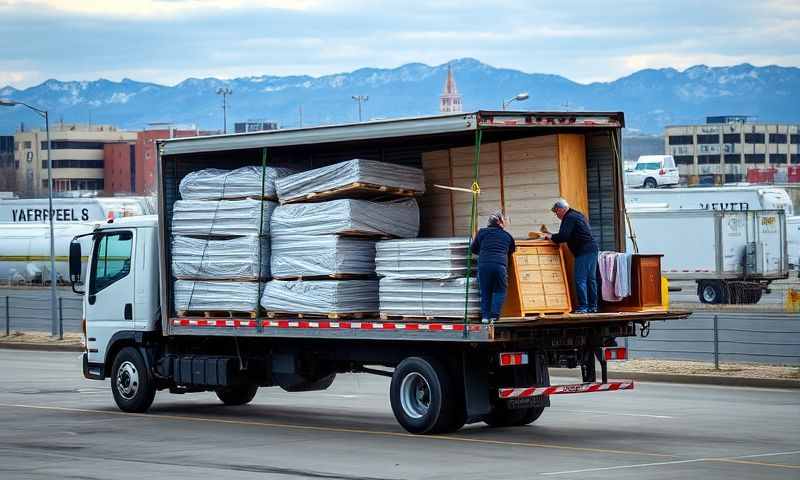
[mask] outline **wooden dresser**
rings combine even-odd
[[[602,312],[627,311],[659,311],[667,309],[663,304],[662,293],[661,268],[661,254],[633,254],[631,258],[632,263],[631,272],[631,295],[619,302],[603,302],[601,308]],[[598,293],[600,293],[600,285],[598,285]]]
[[[516,250],[509,265],[509,283],[507,299],[503,309],[502,317],[521,317],[549,313],[568,313],[571,309],[570,294],[561,249],[550,240],[518,240]]]

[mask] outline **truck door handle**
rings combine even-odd
[[[126,303],[124,309],[124,319],[127,320],[132,320],[132,304],[130,303]]]

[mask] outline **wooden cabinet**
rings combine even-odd
[[[601,310],[605,312],[624,311],[661,311],[666,309],[663,303],[662,295],[661,260],[662,254],[632,254],[631,259],[632,264],[631,271],[631,295],[620,302],[603,302]]]
[[[509,285],[507,299],[502,312],[502,317],[521,317],[546,313],[565,313],[571,310],[569,290],[561,249],[552,242],[544,240],[517,241],[517,250],[512,257],[509,267]]]

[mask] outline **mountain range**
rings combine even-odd
[[[52,122],[110,124],[127,129],[141,129],[152,123],[194,124],[203,129],[222,129],[222,98],[215,93],[221,86],[230,88],[228,116],[229,132],[233,122],[254,119],[276,121],[283,127],[305,126],[357,121],[357,108],[352,95],[367,95],[364,118],[385,118],[435,114],[449,65],[453,70],[459,91],[463,96],[464,110],[499,109],[503,99],[524,91],[529,92],[530,100],[511,104],[513,108],[528,110],[574,110],[625,111],[627,128],[644,133],[659,134],[667,124],[703,123],[707,115],[750,115],[761,121],[780,122],[800,122],[800,68],[743,64],[725,67],[694,66],[682,71],[671,68],[642,70],[613,81],[582,84],[557,75],[533,73],[494,67],[469,57],[436,66],[413,63],[390,69],[362,68],[352,72],[322,76],[255,76],[223,80],[215,78],[189,78],[173,86],[124,79],[118,82],[102,79],[91,81],[62,81],[51,79],[32,87],[20,90],[10,87],[0,88],[0,97],[23,101],[50,111]],[[28,126],[37,119],[19,109],[0,109],[0,133],[12,133],[24,119]]]

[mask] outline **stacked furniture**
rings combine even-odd
[[[266,168],[262,186],[261,168],[249,167],[231,171],[211,169],[192,172],[184,178],[180,185],[182,200],[175,201],[173,208],[172,237],[170,247],[172,251],[172,270],[174,278],[174,308],[183,316],[230,316],[246,311],[251,317],[256,315],[263,282],[270,278],[270,266],[269,236],[270,218],[278,203],[263,198],[275,195],[275,178],[286,171]]]
[[[562,248],[548,240],[519,240],[515,243],[517,247],[509,265],[509,285],[507,298],[502,313],[502,317],[522,318],[526,316],[553,313],[561,314],[571,312],[570,292],[566,274]]]
[[[425,188],[421,170],[403,166],[399,174],[396,168],[379,162],[356,159],[278,179],[277,190],[281,204],[271,216],[271,269],[274,279],[267,283],[260,303],[269,316],[292,315],[299,316],[355,317],[378,312],[378,282],[375,278],[375,243],[377,238],[399,238],[416,237],[419,227],[419,209],[415,198],[406,198],[409,192]],[[372,201],[378,198],[386,201]]]
[[[376,273],[381,276],[379,292],[380,314],[383,319],[399,318],[404,319],[421,317],[426,319],[441,318],[480,318],[480,295],[473,264],[472,277],[467,281],[470,239],[466,238],[420,238],[410,240],[394,240],[382,241],[377,244]]]

